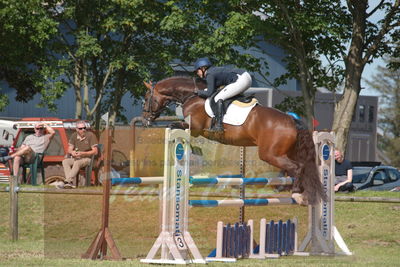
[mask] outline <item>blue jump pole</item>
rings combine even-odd
[[[113,178],[111,179],[111,183],[114,187],[114,185],[119,185],[138,184],[162,184],[164,179],[165,178],[161,176],[159,177],[139,177],[119,178]]]
[[[201,178],[197,178],[191,177],[189,182],[193,185],[213,185],[217,184],[230,185],[290,185],[294,183],[294,178],[290,177],[263,178],[235,178],[229,177],[225,178],[219,177]]]
[[[255,206],[278,205],[280,205],[297,204],[294,198],[271,198],[269,199],[243,199],[245,200],[239,199],[217,200],[191,200],[189,201],[189,205],[193,207],[226,207]]]

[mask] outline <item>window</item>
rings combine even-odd
[[[373,177],[374,180],[383,180],[384,178],[384,173],[382,171],[378,171],[380,172],[375,173]]]
[[[364,122],[365,120],[365,105],[359,105],[359,122]]]
[[[46,155],[55,156],[62,156],[65,154],[59,131],[57,129],[55,135],[50,142],[50,143],[46,151],[45,152]]]
[[[368,115],[368,122],[371,123],[374,121],[374,106],[369,106]]]
[[[68,142],[73,133],[77,132],[76,131],[73,127],[72,129],[65,128],[65,130],[67,137]]]
[[[389,182],[397,181],[400,177],[400,173],[395,170],[391,169],[388,169],[387,171],[389,180],[391,181]]]
[[[352,122],[355,122],[356,120],[356,111],[354,111],[352,117]]]
[[[386,170],[381,169],[377,171],[373,176],[373,180],[380,180],[384,182],[385,183],[391,182],[385,171]]]
[[[16,147],[20,147],[25,139],[28,135],[34,134],[34,129],[23,129],[20,133],[18,137],[18,139],[16,143]]]

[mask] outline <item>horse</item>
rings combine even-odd
[[[315,146],[310,132],[301,121],[295,119],[291,116],[276,109],[257,105],[251,110],[244,124],[237,126],[224,124],[224,133],[217,138],[207,130],[210,126],[212,119],[206,114],[204,106],[206,100],[194,94],[196,90],[206,89],[206,81],[188,77],[173,76],[157,82],[154,86],[150,83],[144,82],[147,89],[142,116],[144,125],[149,126],[163,111],[172,101],[182,106],[184,117],[191,115],[191,135],[196,137],[201,135],[209,139],[216,139],[220,143],[238,146],[257,146],[260,159],[283,170],[291,177],[295,177],[292,189],[292,196],[300,205],[313,205],[318,203],[321,199],[326,200],[326,195],[319,177],[318,169],[316,163],[316,157]],[[188,127],[187,123],[182,123],[182,127]]]

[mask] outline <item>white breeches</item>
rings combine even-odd
[[[252,80],[251,76],[248,72],[244,72],[244,73],[240,75],[238,73],[238,78],[235,82],[224,87],[215,97],[215,102],[216,102],[221,99],[224,100],[228,99],[243,92],[248,89],[251,85],[252,84]]]

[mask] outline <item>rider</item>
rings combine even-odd
[[[223,101],[241,93],[248,89],[252,83],[251,75],[246,71],[239,69],[224,67],[212,67],[212,64],[206,56],[205,58],[198,58],[194,65],[196,74],[201,78],[206,79],[207,85],[207,89],[203,90],[199,90],[195,92],[198,96],[206,98],[209,97],[221,86],[226,86],[215,96],[214,100],[216,103],[216,110],[214,109],[215,105],[210,105],[213,109],[216,121],[214,127],[210,129],[210,131],[217,132],[222,132],[224,131],[222,123],[223,123]]]

